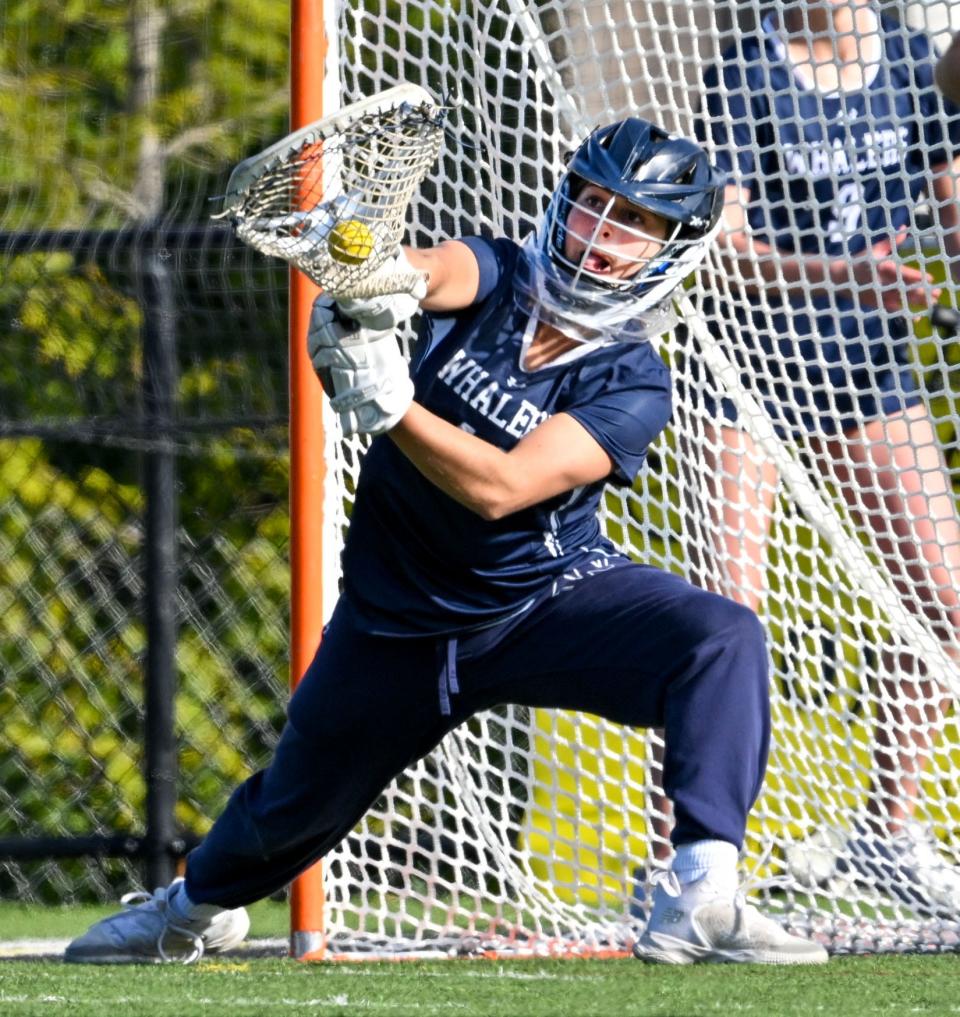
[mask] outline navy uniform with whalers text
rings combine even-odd
[[[945,118],[934,86],[932,51],[928,38],[881,17],[882,54],[877,64],[869,65],[862,89],[823,93],[795,72],[775,22],[767,16],[760,32],[731,49],[706,73],[706,115],[698,125],[698,136],[711,141],[718,167],[752,194],[746,217],[753,236],[779,250],[834,259],[850,259],[911,227],[932,167],[947,165],[960,145],[960,109],[947,101]],[[910,318],[860,304],[837,292],[792,300],[766,311],[757,297],[748,297],[754,309],[710,304],[704,308],[719,330],[725,322],[739,322],[735,355],[747,359],[750,369],[743,382],[764,398],[765,409],[783,432],[812,431],[831,435],[915,404],[920,400],[910,366]],[[737,418],[733,406],[725,401],[723,414],[731,422]]]
[[[344,555],[344,593],[325,632],[322,649],[291,700],[287,727],[270,768],[243,784],[203,844],[189,857],[188,884],[191,897],[234,907],[276,890],[344,838],[392,778],[436,745],[443,735],[481,709],[504,703],[583,710],[630,726],[666,728],[665,790],[675,800],[675,841],[715,839],[741,844],[748,811],[761,786],[769,740],[767,669],[762,628],[753,612],[650,566],[630,562],[601,534],[596,513],[604,483],[579,488],[497,521],[483,520],[425,479],[386,436],[374,440],[363,464]],[[529,373],[520,364],[531,319],[512,287],[522,249],[508,240],[466,239],[480,266],[480,290],[473,306],[450,315],[425,314],[413,373],[417,399],[431,411],[507,450],[547,416],[562,411],[575,417],[611,456],[615,482],[630,484],[643,463],[648,446],[670,419],[670,374],[650,344],[633,340],[573,351],[573,355]]]
[[[504,704],[584,711],[620,724],[664,729],[663,788],[673,801],[675,857],[653,895],[650,916],[632,949],[644,961],[675,964],[698,962],[824,963],[824,947],[791,933],[744,901],[736,870],[748,813],[762,785],[770,735],[766,642],[757,616],[749,609],[620,553],[600,532],[598,513],[606,482],[630,485],[671,414],[671,377],[649,340],[669,327],[672,294],[701,262],[719,227],[723,180],[701,146],[635,116],[593,131],[574,151],[536,232],[523,243],[475,237],[430,251],[400,250],[393,259],[430,274],[421,291],[338,303],[322,295],[314,303],[307,348],[345,432],[375,435],[361,468],[343,558],[343,590],[313,661],[297,687],[272,761],[238,788],[200,846],[187,859],[185,876],[134,907],[103,919],[67,947],[66,960],[97,963],[163,960],[168,941],[185,946],[188,960],[236,946],[250,926],[244,906],[281,889],[345,838],[392,780],[478,711]],[[410,366],[404,360],[392,330],[423,307],[418,349]],[[492,487],[496,505],[522,506],[500,514],[485,496]]]

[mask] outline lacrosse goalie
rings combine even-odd
[[[280,890],[345,838],[390,781],[476,712],[505,703],[586,711],[625,725],[665,728],[664,784],[675,810],[673,867],[656,888],[651,916],[634,949],[645,961],[680,964],[704,961],[807,964],[827,961],[823,946],[791,934],[746,902],[738,888],[737,860],[748,815],[763,780],[769,737],[767,661],[763,628],[750,609],[621,555],[601,533],[596,511],[606,483],[630,485],[671,414],[671,376],[648,339],[671,326],[671,295],[702,259],[719,223],[723,182],[699,146],[635,117],[594,131],[574,152],[537,232],[522,243],[466,236],[431,248],[378,251],[378,229],[343,228],[328,253],[360,274],[369,259],[378,278],[409,280],[403,292],[343,295],[330,288],[315,303],[306,342],[344,433],[375,436],[364,459],[343,560],[344,589],[318,651],[289,704],[288,721],[270,765],[238,787],[203,843],[188,856],[185,877],[92,927],[65,951],[68,961],[95,963],[189,960],[237,946],[248,930],[245,906]],[[396,325],[421,312],[418,349],[408,365],[395,338]]]

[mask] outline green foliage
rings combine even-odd
[[[4,719],[4,750],[0,755],[0,834],[10,836],[34,825],[51,833],[89,833],[89,812],[96,813],[109,828],[131,829],[143,798],[142,781],[130,736],[137,720],[126,687],[136,684],[144,638],[139,620],[127,614],[118,624],[116,607],[133,596],[121,581],[107,601],[91,579],[90,561],[111,547],[135,554],[135,534],[122,525],[140,506],[140,493],[94,470],[74,482],[47,463],[39,440],[0,443],[0,589],[0,610],[5,620],[5,637],[0,647],[0,658],[7,680],[0,688],[0,714]],[[94,632],[103,643],[95,653],[90,644]],[[83,795],[84,808],[77,809],[77,795]]]
[[[5,227],[120,226],[134,209],[145,139],[156,139],[167,163],[167,192],[173,204],[186,197],[200,210],[204,197],[217,192],[213,182],[257,140],[281,132],[285,116],[289,9],[286,3],[255,3],[248,0],[140,0],[132,5],[111,0],[64,4],[50,0],[8,0],[4,9],[5,29],[0,49],[0,190],[6,206]],[[160,67],[156,89],[146,97],[133,70],[133,26],[138,18],[147,36],[160,34]]]
[[[0,366],[3,416],[26,419],[72,418],[109,410],[126,413],[136,404],[141,370],[139,332],[143,316],[137,303],[111,286],[103,271],[93,263],[77,266],[71,254],[56,252],[21,256],[6,260],[0,278],[0,319],[10,321],[12,328]]]
[[[0,442],[0,616],[4,617],[1,664],[0,836],[143,832],[144,536],[143,455],[157,435],[144,428],[144,331],[158,323],[145,299],[144,258],[153,255],[134,229],[150,218],[177,225],[204,224],[233,164],[287,129],[289,4],[241,0],[6,0],[0,52],[0,229],[25,236],[36,231],[64,231],[64,249],[0,252],[0,421],[5,435],[29,435]],[[179,357],[176,418],[201,422],[199,431],[176,430],[180,560],[177,714],[183,794],[178,817],[186,830],[201,832],[220,808],[233,784],[262,762],[283,717],[289,585],[286,432],[262,424],[285,411],[286,358],[264,353],[286,348],[283,275],[182,250],[163,262],[173,283]],[[101,239],[93,253],[70,253],[67,232],[121,228],[131,230],[124,248]],[[70,894],[52,867],[31,884],[33,892],[52,899]],[[91,878],[83,893],[97,892],[120,872]],[[24,893],[2,870],[0,892]]]

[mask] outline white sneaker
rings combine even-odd
[[[940,852],[936,838],[926,827],[914,821],[906,823],[901,831],[893,835],[880,835],[860,827],[847,839],[846,850],[837,857],[836,872],[849,876],[861,885],[875,888],[887,896],[904,902],[918,912],[944,918],[960,919],[960,868],[950,864]]]
[[[847,845],[848,832],[830,827],[822,827],[795,841],[788,842],[783,849],[787,876],[797,884],[799,889],[810,891],[819,888],[829,888],[840,894],[849,889],[851,880],[838,878],[837,862]]]
[[[127,894],[120,900],[126,909],[95,923],[86,933],[70,942],[63,957],[66,962],[100,964],[180,962],[187,965],[199,960],[205,952],[216,953],[238,946],[249,931],[249,919],[245,909],[224,910],[210,906],[196,906],[194,918],[183,918],[170,904],[184,880],[178,878],[167,888],[159,888],[152,894],[142,892]]]
[[[658,880],[653,899],[653,912],[646,929],[634,947],[634,955],[643,961],[667,964],[718,963],[819,964],[828,961],[827,951],[819,944],[790,934],[774,921],[764,916],[746,901],[741,891],[730,893],[716,888],[703,879],[682,888],[673,872]]]

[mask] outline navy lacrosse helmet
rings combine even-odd
[[[698,143],[671,135],[646,120],[633,117],[596,130],[574,151],[537,232],[527,241],[517,282],[518,297],[540,316],[574,338],[593,343],[610,341],[615,331],[648,333],[649,329],[619,328],[627,323],[653,319],[676,287],[700,264],[718,227],[723,204],[723,179]],[[638,259],[629,272],[616,275],[593,270],[607,259],[600,234],[617,198],[662,218],[667,226],[665,239],[636,232],[636,238],[661,241],[652,256]],[[568,218],[585,186],[592,184],[611,194],[604,210],[592,210],[590,234],[576,238],[574,254],[568,253]],[[625,225],[618,223],[622,238]]]

